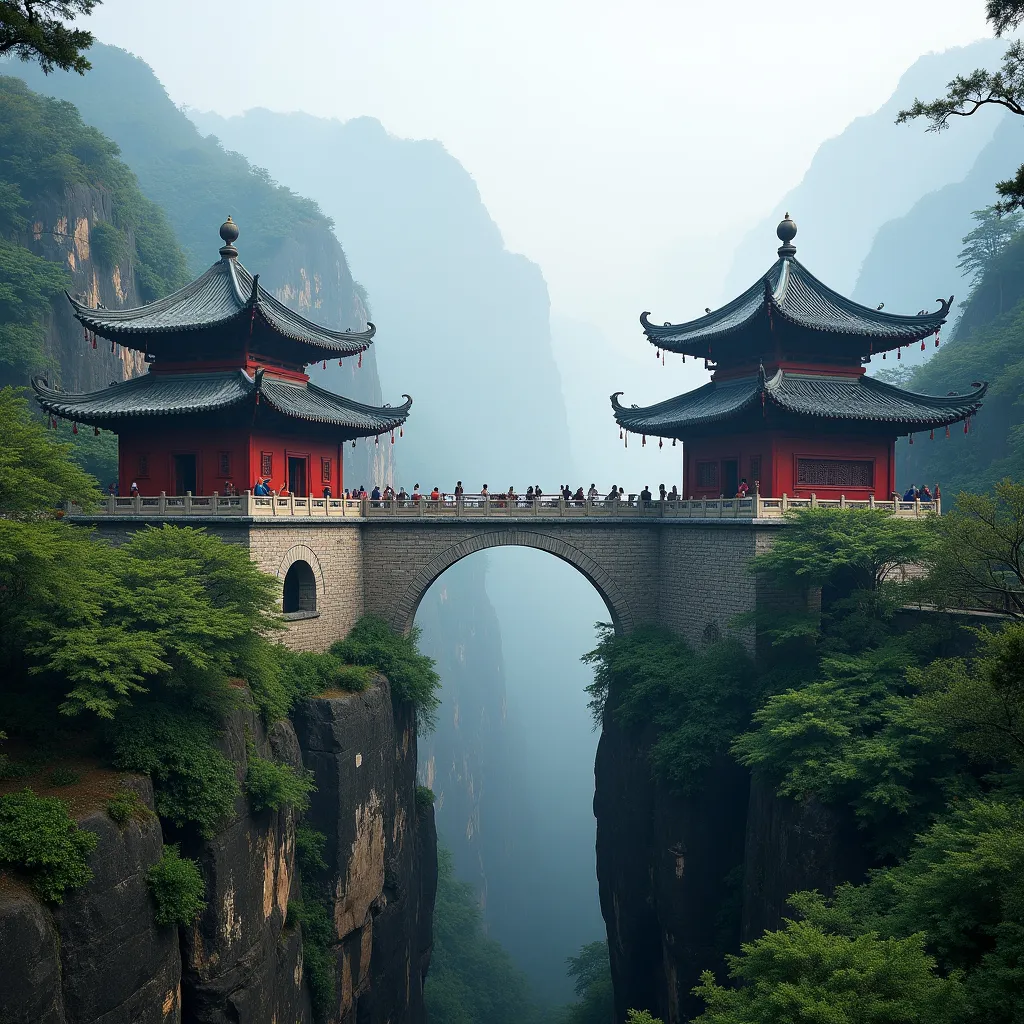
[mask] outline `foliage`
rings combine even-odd
[[[641,1011],[633,1009],[627,1011],[626,1024],[664,1024],[659,1018],[654,1018],[647,1010]]]
[[[728,956],[729,974],[736,987],[719,986],[710,972],[704,972],[695,992],[707,1005],[696,1021],[700,1024],[829,1024],[953,1024],[960,1021],[966,1004],[963,989],[957,978],[942,978],[935,972],[935,961],[925,953],[921,935],[886,940],[870,932],[851,937],[830,932],[805,921],[787,921],[784,927],[743,946],[741,956]]]
[[[245,786],[253,810],[257,812],[269,809],[275,811],[288,807],[300,813],[308,809],[310,792],[315,790],[310,772],[296,772],[291,766],[277,761],[261,758],[250,743],[247,754],[247,770]]]
[[[92,45],[94,37],[91,32],[70,27],[66,22],[72,22],[80,15],[89,15],[103,0],[1,0],[0,5],[0,55],[12,54],[24,61],[37,61],[45,74],[56,68],[83,74],[92,66],[82,53]]]
[[[122,708],[106,730],[114,764],[121,769],[151,774],[155,785],[155,805],[159,815],[179,828],[192,827],[204,838],[212,838],[223,823],[234,813],[235,801],[240,792],[233,762],[217,749],[218,729],[215,723],[220,717],[214,707],[178,706],[173,698],[166,700],[138,700],[129,707]]]
[[[1005,252],[1008,245],[1020,231],[1024,215],[1018,211],[1003,215],[993,206],[984,209],[973,211],[972,216],[978,225],[962,238],[964,247],[958,255],[959,261],[957,268],[969,273],[976,282],[985,274],[997,266],[997,258]]]
[[[57,441],[39,420],[31,414],[27,399],[10,387],[0,389],[0,435],[5,440],[0,449],[0,510],[6,513],[26,513],[59,506],[67,500],[86,505],[98,497],[95,481],[71,461],[71,446]]]
[[[66,421],[58,420],[58,436],[65,438],[71,445],[70,456],[73,462],[99,482],[104,493],[109,483],[116,483],[118,479],[118,443],[117,434],[104,430],[97,434],[90,430],[80,429],[78,434],[67,433]]]
[[[415,793],[415,805],[418,814],[423,814],[433,807],[436,800],[433,790],[428,787],[417,785]]]
[[[205,883],[197,861],[181,857],[177,846],[164,845],[161,860],[149,868],[146,875],[146,881],[156,905],[156,920],[158,924],[187,927],[193,923],[205,909]]]
[[[302,927],[303,947],[303,973],[309,988],[314,1018],[319,1023],[329,1019],[330,1010],[335,1000],[334,962],[332,948],[335,938],[334,925],[326,899],[305,899],[306,886],[304,881],[303,886],[304,899],[299,902],[293,901],[288,904],[288,917]]]
[[[419,652],[418,645],[420,631],[415,627],[406,635],[397,634],[384,620],[374,616],[364,616],[356,624],[346,638],[332,646],[331,653],[345,662],[375,668],[388,678],[391,688],[392,699],[395,704],[408,702],[415,706],[420,727],[428,731],[434,727],[440,700],[437,694],[441,679],[434,668],[433,660]]]
[[[928,122],[928,131],[941,131],[949,128],[950,118],[971,116],[984,107],[993,106],[1007,110],[1016,115],[1024,115],[1024,50],[1020,41],[1014,41],[1004,53],[1001,70],[994,72],[979,68],[967,75],[958,75],[948,84],[946,96],[926,103],[917,98],[909,109],[900,111],[897,117],[898,125],[923,116]],[[1024,18],[1024,5],[1018,0],[987,0],[986,9],[987,20],[999,36],[1017,27]],[[996,191],[1002,198],[995,210],[1006,213],[1024,206],[1024,164],[1013,179],[997,183]]]
[[[151,817],[152,813],[148,809],[136,790],[128,786],[122,786],[107,802],[106,809],[108,814],[114,822],[120,826],[124,826],[133,818]]]
[[[348,692],[362,692],[370,685],[374,671],[367,666],[345,665],[336,654],[329,652],[292,651],[279,643],[258,651],[258,658],[244,666],[243,674],[249,683],[257,709],[268,724],[285,717],[299,700],[333,690]]]
[[[451,853],[442,847],[439,851],[438,886],[434,912],[434,945],[425,992],[428,1021],[432,1024],[527,1024],[534,1019],[535,1010],[529,1002],[525,977],[515,968],[503,948],[483,932],[481,911],[471,886],[455,879]]]
[[[650,724],[657,730],[650,752],[653,772],[684,792],[697,788],[715,756],[727,752],[732,737],[747,723],[758,683],[751,662],[735,640],[721,640],[697,655],[680,636],[656,627],[643,627],[626,636],[616,636],[608,624],[599,624],[599,645],[582,659],[595,667],[595,680],[587,689],[596,723],[608,712],[627,725],[641,727]]]
[[[1004,478],[989,494],[959,494],[955,510],[941,517],[935,526],[940,542],[931,553],[927,591],[933,599],[954,605],[965,603],[975,605],[979,601],[1018,617],[1024,617],[1024,485]]]
[[[50,312],[52,300],[58,297],[70,283],[70,277],[62,266],[35,255],[26,248],[0,237],[0,375],[4,378],[22,384],[30,373],[55,369],[43,354],[42,343],[45,316]]]
[[[33,373],[56,370],[42,351],[43,322],[52,302],[71,281],[63,265],[40,258],[19,243],[28,227],[25,215],[47,200],[82,187],[99,189],[109,194],[112,222],[89,222],[93,255],[106,270],[130,262],[143,300],[155,299],[182,285],[187,279],[184,257],[161,208],[142,195],[133,172],[118,158],[119,148],[93,128],[85,126],[75,107],[34,94],[18,79],[0,76],[0,235],[0,339],[0,372],[6,380],[23,384]],[[9,10],[11,3],[0,4],[0,14]],[[0,16],[0,41],[5,26]]]
[[[69,815],[67,805],[57,798],[36,796],[29,788],[20,792],[0,796],[0,865],[22,870],[27,873],[37,894],[44,900],[61,903],[67,890],[85,885],[93,876],[86,860],[99,840],[94,833],[80,829]]]
[[[568,957],[566,961],[568,976],[573,979],[577,1002],[565,1008],[558,1020],[558,1024],[606,1024],[614,1016],[614,1000],[607,942],[597,941],[583,946],[577,955]]]
[[[326,842],[326,836],[322,833],[305,824],[300,824],[296,829],[295,839],[296,845],[296,854],[301,872],[314,873],[326,870],[327,865],[324,859],[324,853]]]

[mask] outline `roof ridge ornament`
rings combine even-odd
[[[234,244],[240,234],[237,225],[233,222],[232,217],[228,215],[226,222],[220,226],[219,233],[221,238],[225,244],[220,248],[219,253],[222,258],[227,259],[233,259],[238,257],[238,251]]]
[[[777,236],[783,244],[777,251],[780,258],[788,259],[794,256],[796,252],[796,247],[792,243],[797,233],[797,226],[790,216],[789,212],[787,211],[784,218],[779,224],[777,228]]]

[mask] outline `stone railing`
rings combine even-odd
[[[806,498],[769,498],[758,496],[696,500],[641,501],[636,495],[616,500],[598,499],[579,501],[558,498],[510,499],[505,496],[468,495],[457,501],[453,497],[385,500],[282,496],[259,496],[246,492],[240,495],[182,496],[108,496],[92,511],[71,507],[72,514],[97,514],[105,516],[150,516],[154,517],[201,516],[291,517],[393,519],[424,518],[559,518],[770,519],[782,517],[787,511],[806,508],[870,508],[887,510],[901,517],[918,517],[941,513],[941,501],[893,501]]]

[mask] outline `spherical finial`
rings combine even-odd
[[[220,236],[225,244],[220,250],[220,256],[227,258],[234,258],[239,254],[233,243],[238,239],[239,231],[237,226],[229,215],[225,223],[221,225],[219,232]]]
[[[797,226],[791,218],[787,211],[784,218],[777,227],[777,236],[783,244],[778,250],[779,256],[785,258],[793,256],[796,251],[796,247],[791,244],[797,233]]]

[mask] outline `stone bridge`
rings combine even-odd
[[[698,645],[726,630],[735,615],[753,610],[765,597],[763,586],[746,571],[750,557],[767,548],[780,520],[753,515],[752,501],[681,502],[672,510],[655,503],[623,502],[572,507],[556,501],[551,508],[494,506],[435,513],[417,506],[408,514],[357,514],[355,509],[341,514],[254,514],[245,504],[218,508],[216,497],[207,505],[195,498],[183,519],[172,507],[148,508],[135,499],[122,499],[115,513],[75,514],[71,518],[97,526],[100,533],[118,539],[148,523],[171,522],[204,527],[230,541],[246,544],[259,567],[281,580],[288,643],[302,649],[325,649],[366,613],[378,614],[398,630],[409,629],[426,590],[449,568],[472,553],[503,546],[527,547],[546,552],[573,566],[598,592],[616,629],[625,633],[647,623],[669,626]]]

